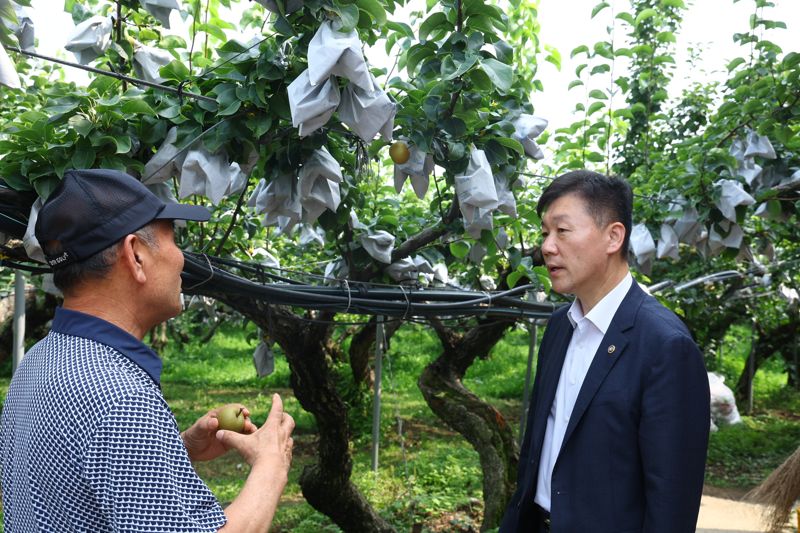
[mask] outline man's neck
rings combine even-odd
[[[142,314],[132,307],[133,298],[122,298],[108,295],[110,292],[100,289],[94,289],[90,295],[87,290],[77,295],[65,296],[63,304],[64,308],[91,315],[106,321],[120,328],[141,340],[150,328],[141,321]]]
[[[604,272],[600,281],[589,294],[580,295],[576,295],[580,304],[583,315],[586,315],[610,292],[625,278],[629,271],[627,263],[623,261],[620,261],[612,265]]]

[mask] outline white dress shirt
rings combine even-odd
[[[574,300],[567,314],[574,331],[566,353],[554,400],[549,413],[539,465],[536,491],[534,502],[549,512],[551,504],[551,483],[553,469],[559,454],[574,405],[588,370],[613,317],[634,281],[629,272],[620,283],[600,300],[585,317],[578,299]]]

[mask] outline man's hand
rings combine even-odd
[[[192,426],[182,433],[183,440],[189,456],[192,461],[205,461],[214,459],[226,453],[230,449],[215,437],[220,424],[216,414],[227,405],[210,411],[195,422]],[[250,414],[248,409],[240,404],[229,404],[243,409],[242,413],[245,417],[244,432],[249,434],[254,432],[258,429],[249,419]]]
[[[226,449],[235,448],[251,466],[255,467],[257,463],[262,463],[276,474],[288,475],[288,471],[291,464],[293,443],[291,434],[296,424],[291,416],[283,411],[282,400],[278,394],[274,394],[272,406],[267,420],[260,429],[244,434],[240,434],[232,431],[220,430],[216,432],[216,437],[221,446]]]

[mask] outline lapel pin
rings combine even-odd
[[[616,348],[615,345],[611,344],[613,345],[608,346],[607,351],[610,355],[614,353]]]

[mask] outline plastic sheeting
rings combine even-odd
[[[33,204],[30,211],[27,228],[22,240],[26,253],[28,257],[39,262],[47,264],[47,262],[43,251],[35,235],[35,227],[38,217],[39,212],[43,204],[42,198],[37,198]]]
[[[309,44],[307,54],[308,62],[309,80],[312,85],[316,85],[326,80],[332,75],[345,78],[367,92],[372,92],[372,79],[362,52],[362,44],[355,30],[345,33],[334,30],[330,21],[322,23]]]
[[[431,283],[436,276],[434,269],[424,257],[418,255],[412,258],[407,257],[386,267],[384,270],[393,280],[398,282],[409,281],[419,281],[422,276],[424,283]]]
[[[361,236],[360,241],[366,252],[374,259],[383,263],[391,264],[391,254],[394,248],[395,237],[386,231],[379,230],[371,234]]]
[[[544,130],[548,126],[548,121],[543,118],[528,114],[521,114],[514,122],[515,131],[514,138],[520,142],[528,156],[535,159],[542,159],[544,155],[540,147],[536,144],[535,140]]]
[[[20,48],[26,51],[35,51],[35,26],[28,9],[15,3],[13,6],[17,19],[16,23],[11,22],[7,24],[11,31],[17,38]]]
[[[630,242],[631,250],[635,257],[636,261],[640,268],[645,274],[649,273],[652,266],[652,262],[656,254],[656,245],[647,227],[644,223],[640,223],[633,226],[631,233]]]
[[[133,63],[136,74],[140,78],[153,83],[161,83],[166,80],[159,73],[160,68],[170,63],[174,58],[168,51],[161,49],[143,45],[139,45],[136,49],[134,53]]]
[[[185,153],[179,154],[180,151],[175,144],[177,139],[177,128],[173,127],[168,131],[162,144],[157,151],[145,165],[142,182],[146,185],[164,182],[174,177],[179,177],[182,164],[186,154]]]
[[[22,87],[14,64],[8,55],[4,47],[0,44],[0,85],[2,85],[12,89],[18,89]]]
[[[395,189],[399,194],[407,178],[410,178],[413,189],[419,199],[423,199],[429,187],[429,177],[435,166],[432,155],[428,154],[412,144],[409,148],[409,158],[407,162],[402,164],[396,164],[394,167],[394,183]]]
[[[169,29],[170,27],[169,17],[172,10],[180,10],[180,6],[177,0],[140,0],[140,3],[144,9],[160,22],[165,28]]]
[[[350,84],[343,90],[338,111],[339,119],[358,135],[364,142],[371,142],[379,132],[386,141],[391,141],[396,111],[396,104],[390,100],[389,96],[381,89],[374,78],[370,74],[372,88],[369,92],[354,84]]]
[[[464,174],[455,176],[455,187],[466,231],[474,238],[478,238],[482,230],[492,230],[492,211],[498,207],[498,198],[494,180],[487,158],[482,150],[474,149],[470,155],[470,161]]]
[[[180,182],[179,197],[184,198],[196,194],[207,197],[214,205],[218,205],[222,198],[242,191],[246,184],[247,178],[236,162],[229,163],[226,154],[212,154],[203,149],[196,149],[188,152],[182,164]]]
[[[281,233],[288,233],[300,221],[302,210],[299,197],[296,192],[296,180],[289,174],[279,176],[268,183],[263,178],[259,181],[248,201],[248,206],[253,207],[256,213],[267,213],[261,223],[265,226],[277,226]]]
[[[740,205],[751,205],[755,203],[755,199],[747,193],[739,182],[727,179],[723,179],[715,183],[715,186],[719,187],[721,191],[720,199],[715,203],[724,217],[731,221],[736,221],[736,213],[735,208]]]
[[[742,243],[744,235],[740,225],[724,220],[716,224],[712,224],[709,232],[708,241],[709,250],[712,254],[716,254],[725,247],[739,249]]]
[[[300,231],[299,243],[304,246],[316,242],[321,246],[325,246],[325,232],[320,228],[316,228],[307,224],[301,224]]]
[[[299,198],[303,211],[303,222],[312,223],[327,209],[336,212],[340,202],[340,195],[339,184],[342,180],[341,168],[339,164],[330,154],[324,146],[315,151],[303,165],[300,171],[298,188]]]
[[[65,48],[73,53],[79,63],[85,65],[104,54],[110,44],[110,40],[112,28],[112,20],[108,17],[98,16],[92,17],[77,25],[68,38]]]
[[[258,377],[266,377],[273,373],[275,368],[275,356],[270,344],[267,343],[262,340],[256,348],[253,354],[253,361]]]
[[[326,124],[340,103],[341,96],[335,78],[331,77],[325,79],[322,83],[312,84],[309,78],[309,70],[305,69],[288,87],[288,94],[293,126],[299,128],[299,133],[301,137],[309,135]]]
[[[660,232],[660,240],[658,241],[656,257],[660,259],[667,257],[677,260],[679,257],[679,240],[678,235],[671,225],[665,223],[661,225]]]

